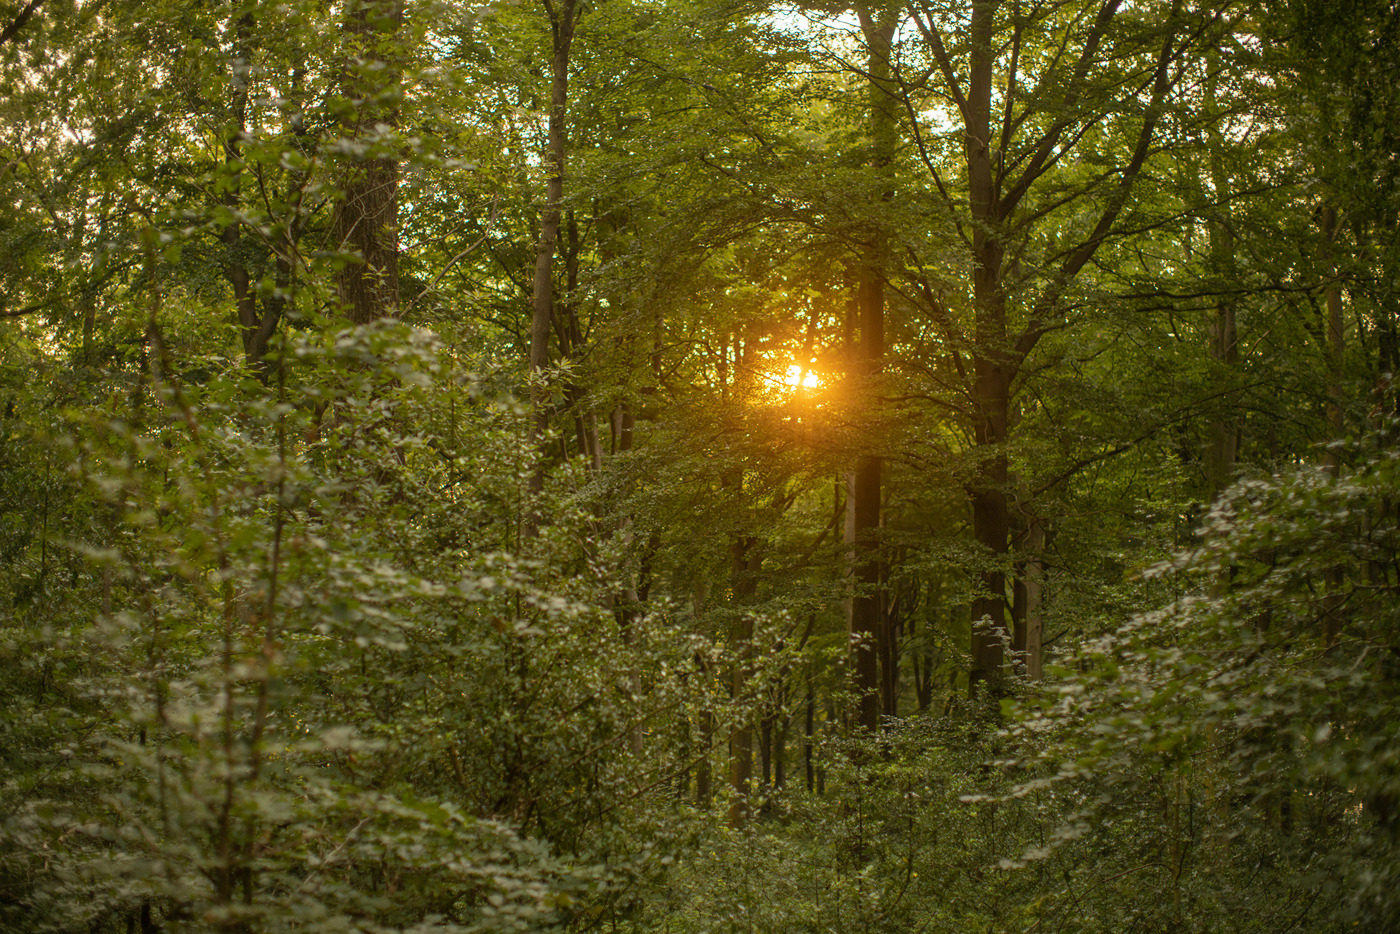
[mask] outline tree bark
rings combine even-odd
[[[1019,537],[1018,557],[1013,602],[1013,646],[1016,652],[1016,670],[1031,680],[1040,680],[1043,675],[1042,647],[1043,635],[1043,585],[1044,579],[1043,552],[1045,541],[1044,527],[1039,517],[1029,517]]]
[[[343,91],[355,104],[355,121],[344,126],[350,137],[377,150],[348,165],[340,185],[343,197],[334,214],[331,230],[340,250],[356,254],[360,262],[349,262],[336,274],[336,293],[350,321],[362,325],[396,313],[399,304],[398,235],[398,201],[399,159],[397,154],[383,152],[382,131],[397,126],[400,72],[396,53],[383,47],[396,41],[403,17],[403,0],[364,0],[350,7],[344,30],[352,43],[360,46],[360,54],[365,60],[389,64],[380,78],[380,69],[357,65],[347,66]]]
[[[1004,447],[1008,439],[1010,388],[1012,374],[1003,279],[1004,247],[1001,240],[997,185],[991,146],[991,109],[994,54],[991,43],[998,0],[975,0],[970,23],[971,48],[965,116],[965,146],[972,226],[973,294],[976,339],[973,370],[974,442],[981,455],[970,491],[974,535],[988,563],[981,576],[981,592],[973,601],[972,665],[969,688],[986,682],[994,692],[1000,691],[1007,629],[1005,614],[1006,583],[1003,563],[1009,550],[1010,517],[1007,500],[1008,462]]]
[[[42,4],[43,0],[29,0],[21,9],[12,21],[0,31],[0,47],[12,40],[15,35],[22,29]]]
[[[880,646],[883,640],[882,573],[879,539],[881,516],[882,461],[877,452],[868,450],[859,456],[849,483],[847,541],[851,548],[853,594],[848,604],[848,625],[857,708],[856,719],[860,728],[872,732],[879,729],[881,710]],[[890,54],[896,19],[889,9],[874,10],[862,4],[857,10],[868,53],[868,78],[867,85],[872,168],[880,178],[880,199],[887,202],[893,195],[893,168],[896,140]],[[854,308],[858,335],[853,369],[862,403],[868,414],[884,362],[884,286],[887,247],[885,234],[877,229],[869,232],[870,239],[858,262]]]
[[[1238,280],[1234,235],[1229,215],[1230,183],[1223,159],[1225,141],[1218,125],[1210,130],[1210,171],[1215,203],[1208,224],[1210,269],[1222,295],[1213,311],[1210,327],[1210,355],[1217,367],[1232,375],[1238,367],[1238,345],[1236,303],[1228,294]],[[1236,467],[1240,437],[1239,419],[1229,409],[1217,413],[1211,422],[1207,454],[1207,476],[1212,501],[1216,500],[1232,481]],[[1212,54],[1207,58],[1206,103],[1217,121],[1219,117],[1214,74],[1218,65],[1218,55]]]
[[[1334,243],[1340,232],[1335,207],[1326,204],[1321,210],[1319,220],[1321,230],[1323,256],[1329,280],[1324,292],[1326,320],[1326,350],[1328,363],[1327,408],[1327,421],[1329,442],[1342,439],[1344,429],[1343,404],[1344,319],[1341,286],[1334,258]],[[1330,446],[1324,457],[1324,467],[1335,477],[1340,475],[1341,463],[1339,454]]]
[[[567,134],[568,72],[577,11],[576,0],[543,0],[550,22],[552,40],[551,83],[546,148],[543,160],[546,177],[545,201],[540,217],[540,229],[532,288],[532,309],[529,356],[529,369],[533,382],[534,429],[537,441],[541,439],[548,425],[548,392],[543,383],[542,371],[548,366],[550,337],[555,315],[553,270],[561,223],[567,153]],[[535,472],[532,484],[535,493],[543,488],[543,467]]]
[[[1074,192],[1056,171],[1091,130],[1085,101],[1100,100],[1093,86],[1105,62],[1125,54],[1133,32],[1109,39],[1124,0],[1102,0],[1095,15],[1079,20],[1084,32],[1073,39],[1077,51],[1027,66],[1021,54],[1025,10],[1001,0],[970,0],[966,65],[955,61],[943,39],[944,24],[927,4],[908,8],[910,20],[924,38],[942,94],[962,116],[967,208],[948,186],[919,128],[921,102],[912,98],[912,85],[900,78],[906,112],[914,125],[919,154],[970,252],[973,325],[967,335],[926,278],[919,284],[957,371],[966,378],[974,473],[967,483],[973,529],[983,565],[972,607],[970,692],[984,684],[998,694],[1009,636],[1006,612],[1010,525],[1008,483],[1011,400],[1027,360],[1043,336],[1064,323],[1067,291],[1111,235],[1158,138],[1157,131],[1173,84],[1172,65],[1199,51],[1206,33],[1181,28],[1182,3],[1174,0],[1164,18],[1137,54],[1155,56],[1155,67],[1134,79],[1136,97],[1145,104],[1130,155],[1099,183]],[[1038,263],[1027,289],[1014,272],[1047,216],[1080,199],[1099,198],[1095,222],[1076,241],[1068,239]],[[1020,298],[1014,310],[1025,313],[1025,325],[1011,333],[1012,289]],[[995,138],[991,113],[994,99],[1001,111]],[[999,59],[1005,83],[994,90]],[[997,36],[999,16],[1007,27],[1006,37]],[[1044,197],[1027,204],[1031,191],[1044,191]],[[1037,72],[1028,84],[1019,70]]]
[[[254,25],[253,15],[249,13],[242,16],[232,26],[232,60],[229,84],[230,94],[230,123],[224,139],[224,163],[231,187],[224,199],[225,206],[236,212],[240,208],[237,186],[231,183],[241,172],[241,144],[246,131],[247,106],[251,68],[249,41]],[[235,220],[224,227],[221,238],[224,246],[224,272],[233,292],[236,312],[246,362],[255,368],[260,366],[271,335],[271,327],[264,335],[263,316],[259,314],[257,297],[252,288],[251,278],[243,251],[241,224]]]

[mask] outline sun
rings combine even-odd
[[[807,388],[816,388],[821,386],[821,381],[819,376],[809,368],[804,368],[795,364],[788,367],[783,381],[786,386],[792,388],[802,387]]]

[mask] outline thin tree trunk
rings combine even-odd
[[[1239,436],[1239,422],[1228,414],[1219,414],[1211,421],[1209,446],[1207,456],[1207,475],[1212,501],[1218,498],[1232,480],[1238,458]],[[1221,366],[1234,368],[1238,362],[1236,313],[1233,302],[1222,302],[1214,311],[1210,329],[1211,353],[1212,359]]]
[[[1012,651],[1011,664],[1013,670],[1019,675],[1025,675],[1027,593],[1025,580],[1026,572],[1026,559],[1024,553],[1024,545],[1028,530],[1024,515],[1013,514],[1011,521],[1011,538],[1015,546],[1015,557],[1012,565],[1010,615],[1010,646]],[[1013,483],[1020,484],[1013,478]]]
[[[1238,279],[1234,235],[1229,216],[1229,178],[1225,169],[1222,150],[1226,143],[1217,126],[1211,130],[1210,169],[1215,201],[1208,226],[1211,270],[1213,277],[1221,283],[1220,291],[1225,294],[1214,309],[1210,326],[1210,355],[1217,367],[1232,376],[1238,365],[1238,340],[1235,302],[1227,293]],[[1240,437],[1240,424],[1233,411],[1218,412],[1211,422],[1206,467],[1212,501],[1218,498],[1232,481],[1236,467]],[[1218,55],[1208,56],[1206,89],[1207,103],[1213,112],[1217,110],[1215,79]]]
[[[239,17],[233,27],[233,58],[229,83],[231,121],[224,140],[224,166],[231,177],[240,174],[241,141],[246,131],[248,84],[251,68],[248,40],[254,24],[252,13]],[[253,341],[260,324],[256,297],[251,288],[251,278],[241,248],[241,223],[232,220],[221,232],[224,246],[224,271],[234,295],[236,313],[240,328],[245,358],[250,365],[257,365],[261,360]],[[237,188],[229,178],[230,189],[224,200],[225,206],[236,212],[239,208]]]
[[[815,768],[816,792],[817,796],[824,796],[826,789],[826,770],[819,760]],[[830,724],[836,722],[836,713],[832,696],[828,693],[824,697],[824,710],[826,723]]]
[[[675,778],[675,798],[677,802],[685,802],[689,794],[690,786],[690,761],[694,753],[694,748],[690,718],[683,715],[678,718],[678,743],[677,768]],[[688,690],[689,676],[681,675],[681,688],[683,696]]]
[[[698,807],[708,808],[712,799],[712,753],[714,741],[714,719],[707,698],[705,707],[699,714],[699,742],[701,753],[697,758],[695,769],[695,800]],[[704,694],[708,695],[709,674],[703,658],[697,656],[699,674],[706,687]]]
[[[1017,636],[1017,641],[1024,656],[1024,670],[1026,677],[1033,681],[1041,680],[1043,676],[1043,610],[1044,576],[1043,552],[1046,540],[1044,526],[1038,517],[1033,517],[1029,520],[1022,546],[1023,559],[1022,563],[1021,587],[1024,610],[1021,620],[1022,630]]]
[[[791,726],[791,716],[786,707],[786,689],[783,693],[783,712],[778,721],[773,750],[773,760],[774,764],[773,783],[774,788],[780,791],[786,786],[787,768],[786,758],[788,739]]]
[[[1327,408],[1328,440],[1332,442],[1340,441],[1344,432],[1343,405],[1344,321],[1341,288],[1334,258],[1334,244],[1339,232],[1335,208],[1329,205],[1323,207],[1319,219],[1321,228],[1323,257],[1330,279],[1325,291],[1326,331],[1328,365]],[[1340,636],[1343,621],[1340,610],[1345,576],[1344,569],[1340,565],[1328,570],[1326,577],[1329,592],[1324,604],[1323,636],[1326,646],[1334,645]],[[1335,444],[1329,446],[1324,456],[1324,467],[1334,479],[1340,477],[1342,462]]]
[[[1325,264],[1331,278],[1325,290],[1326,333],[1328,365],[1327,408],[1328,437],[1331,442],[1341,440],[1344,431],[1343,404],[1344,319],[1341,287],[1333,257],[1335,240],[1339,234],[1336,211],[1329,205],[1322,209],[1320,219]],[[1340,455],[1330,446],[1324,457],[1324,467],[1335,477],[1339,476],[1341,466]]]
[[[808,793],[814,792],[815,788],[814,755],[814,736],[816,703],[815,692],[809,672],[804,715],[803,755],[805,786]]]
[[[899,712],[900,680],[900,645],[906,589],[902,587],[892,592],[888,582],[888,566],[882,561],[882,576],[880,593],[882,597],[880,637],[879,645],[881,714],[886,718],[896,718]]]
[[[921,714],[926,712],[931,705],[932,685],[932,663],[928,656],[927,648],[925,644],[928,638],[927,624],[921,632],[916,625],[911,629],[911,638],[914,648],[911,654],[916,710]]]
[[[728,815],[729,827],[742,828],[747,824],[751,811],[750,801],[753,772],[753,728],[750,715],[743,709],[748,701],[750,671],[753,648],[753,618],[744,606],[757,594],[757,574],[761,564],[756,538],[742,536],[731,545],[731,586],[734,596],[735,611],[729,633],[730,650],[734,658],[731,674],[731,695],[735,704],[737,721],[731,733],[729,765],[732,800]]]
[[[760,741],[759,745],[760,761],[760,788],[765,797],[773,786],[773,747],[775,718],[771,711],[765,711],[760,721]]]

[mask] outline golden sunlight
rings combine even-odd
[[[783,381],[786,386],[793,388],[800,386],[807,388],[815,388],[821,386],[821,381],[818,375],[810,369],[805,369],[795,364],[788,367],[786,376]]]

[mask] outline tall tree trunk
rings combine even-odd
[[[1210,269],[1222,295],[1214,309],[1210,326],[1210,355],[1216,366],[1232,376],[1238,366],[1238,344],[1235,300],[1228,294],[1238,280],[1234,235],[1229,215],[1230,181],[1224,165],[1223,150],[1226,142],[1218,125],[1210,130],[1210,171],[1215,201],[1208,224]],[[1211,421],[1206,462],[1206,471],[1212,500],[1216,500],[1233,479],[1238,457],[1240,425],[1232,410],[1234,402],[1226,400],[1221,403],[1225,407]],[[1208,78],[1205,84],[1207,105],[1218,120],[1215,76],[1219,55],[1212,54],[1207,57]]]
[[[1027,326],[1011,339],[1008,318],[1007,216],[1021,209],[1019,243],[1031,221],[1024,216],[1023,198],[1044,174],[1074,143],[1065,135],[1073,120],[1057,118],[1040,139],[1028,161],[1009,169],[1001,159],[1019,125],[1023,130],[1030,122],[1012,115],[1009,102],[1018,94],[1014,84],[1003,89],[1002,146],[994,148],[990,125],[996,57],[1007,49],[1013,64],[1020,50],[1019,32],[1008,45],[994,41],[1001,0],[971,0],[965,92],[956,102],[963,117],[973,284],[973,369],[971,383],[972,432],[977,462],[969,487],[974,535],[985,562],[972,608],[973,625],[970,691],[985,682],[992,694],[999,693],[1007,637],[1006,576],[1010,529],[1007,444],[1010,436],[1010,407],[1013,384],[1027,357],[1052,326],[1048,322],[1064,313],[1062,302],[1068,288],[1110,235],[1149,156],[1173,82],[1171,67],[1187,48],[1177,28],[1165,22],[1148,100],[1130,159],[1119,168],[1115,184],[1107,189],[1096,224],[1077,246],[1064,250],[1045,287],[1029,300]],[[1100,45],[1123,4],[1120,0],[1105,0],[1089,28],[1060,105],[1067,113],[1077,102],[1086,75],[1101,58]],[[958,98],[956,70],[936,32],[936,24],[920,21],[941,70]],[[1008,190],[1002,192],[1003,171],[1011,171]],[[1174,0],[1169,16],[1175,19],[1182,5]]]
[[[1322,208],[1319,219],[1321,229],[1324,264],[1330,278],[1324,292],[1326,320],[1326,349],[1328,362],[1327,419],[1329,442],[1342,439],[1344,429],[1343,404],[1344,319],[1341,287],[1334,257],[1336,239],[1340,234],[1335,207],[1328,205]],[[1329,448],[1324,457],[1324,466],[1334,477],[1339,476],[1341,465],[1340,457],[1334,449]]]
[[[264,347],[259,347],[256,338],[262,324],[257,308],[257,298],[251,287],[251,279],[242,247],[241,224],[233,220],[221,231],[224,247],[224,271],[234,295],[236,313],[239,324],[246,362],[255,366],[260,363]],[[251,69],[249,39],[254,23],[250,12],[240,17],[232,26],[232,55],[230,82],[230,123],[224,139],[224,167],[231,177],[241,175],[241,147],[246,128],[248,85]],[[230,189],[224,200],[225,206],[235,211],[239,210],[238,187],[229,178]]]
[[[334,237],[341,250],[358,254],[362,262],[347,263],[336,275],[336,292],[351,322],[362,325],[396,312],[399,304],[398,237],[398,205],[399,155],[383,151],[386,145],[396,145],[379,138],[379,126],[394,128],[397,124],[400,74],[399,53],[393,49],[403,20],[403,0],[362,0],[349,6],[345,30],[363,63],[347,66],[344,81],[344,94],[356,103],[354,122],[345,126],[347,133],[361,143],[368,141],[372,154],[349,165],[341,183],[343,199],[337,206],[332,223]]]
[[[868,451],[859,457],[851,477],[848,501],[847,541],[851,546],[853,584],[856,588],[847,608],[858,725],[869,732],[879,730],[881,706],[879,659],[883,621],[881,591],[882,573],[879,540],[881,505],[882,462],[878,454]],[[890,53],[896,19],[891,10],[860,5],[857,10],[868,51],[868,83],[871,155],[871,166],[880,178],[880,200],[891,199],[896,132]],[[857,267],[855,314],[859,337],[854,370],[867,412],[872,408],[877,381],[884,362],[884,284],[887,246],[884,232],[874,229]]]
[[[533,281],[529,368],[533,381],[534,430],[537,442],[542,438],[548,422],[548,392],[543,383],[542,370],[549,364],[549,342],[555,314],[553,270],[561,223],[566,163],[568,82],[568,72],[577,11],[576,0],[543,0],[550,23],[552,40],[551,85],[546,149],[543,161],[546,177],[546,197],[540,216],[540,230]],[[535,472],[532,482],[534,493],[543,488],[543,466]]]
[[[1003,276],[1004,248],[1001,237],[996,175],[991,144],[991,112],[994,53],[991,43],[998,0],[974,0],[970,25],[971,50],[965,118],[965,156],[968,172],[972,230],[973,288],[975,335],[973,384],[974,442],[980,454],[976,476],[970,488],[974,536],[988,565],[981,575],[981,591],[972,603],[972,663],[969,690],[984,682],[999,692],[1007,636],[1005,560],[1009,549],[1010,517],[1007,498],[1008,462],[1004,447],[1008,437],[1011,381],[1014,371],[1009,341]]]

